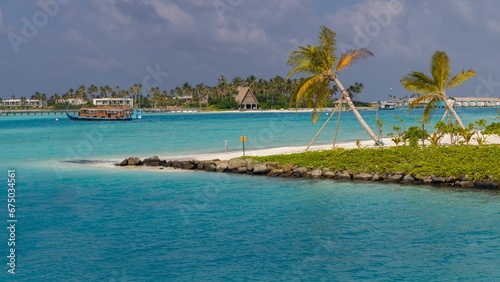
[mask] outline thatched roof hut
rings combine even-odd
[[[242,110],[254,109],[258,109],[259,105],[257,99],[249,87],[240,87],[239,90],[236,100],[239,104],[239,109]]]

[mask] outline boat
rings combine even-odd
[[[128,121],[141,118],[142,114],[142,110],[137,111],[136,109],[125,108],[113,107],[108,107],[90,108],[84,107],[79,110],[78,115],[73,115],[69,114],[66,108],[66,114],[70,120],[85,121]]]

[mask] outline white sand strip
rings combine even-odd
[[[198,154],[178,156],[161,156],[160,159],[173,160],[212,160],[214,159],[227,160],[244,156],[241,149],[240,151],[221,152],[217,153]],[[307,146],[289,146],[285,147],[280,147],[245,151],[245,156],[263,156],[298,153],[305,152]],[[355,149],[359,147],[355,142],[349,142],[347,143],[340,143],[335,146],[336,148]],[[309,151],[315,151],[328,150],[332,149],[332,145],[314,145],[309,148]],[[365,140],[360,142],[360,148],[376,148],[373,140]],[[487,144],[500,144],[500,137],[495,135],[490,135],[487,140]],[[383,138],[382,140],[387,148],[395,145],[391,138]],[[443,145],[451,144],[450,136],[445,136],[440,143]],[[473,140],[472,139],[469,145],[477,145],[477,141]],[[429,145],[429,141],[425,141],[426,145]]]

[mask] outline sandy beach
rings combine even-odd
[[[241,150],[235,151],[213,153],[192,155],[174,156],[160,156],[160,159],[175,160],[212,160],[214,159],[227,160],[244,156],[243,155]],[[245,150],[245,156],[264,156],[286,154],[300,153],[306,151],[307,145],[302,146],[290,146],[253,150]],[[345,143],[340,143],[336,144],[335,148],[353,149],[357,149],[358,147],[355,142],[349,142]],[[327,145],[314,145],[310,147],[308,151],[319,151],[332,149],[332,144]],[[368,140],[364,140],[360,142],[360,148],[377,148],[372,139]],[[500,144],[500,137],[495,135],[490,135],[487,140],[487,144]],[[386,147],[392,147],[396,144],[389,138],[381,138]],[[441,145],[448,145],[451,143],[450,136],[448,135],[441,140]],[[477,140],[471,140],[470,145],[477,145]],[[429,146],[429,140],[424,143]]]

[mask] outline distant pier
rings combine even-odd
[[[41,110],[33,109],[31,110],[0,110],[0,116],[32,115],[65,115],[66,110]],[[144,113],[195,113],[200,111],[197,109],[156,109],[150,108],[152,109],[142,109]],[[77,114],[79,110],[77,109],[67,109],[68,113]]]
[[[67,110],[0,110],[0,116],[19,115],[65,115],[66,111]],[[74,114],[78,113],[78,110],[68,110],[69,113],[73,113]]]

